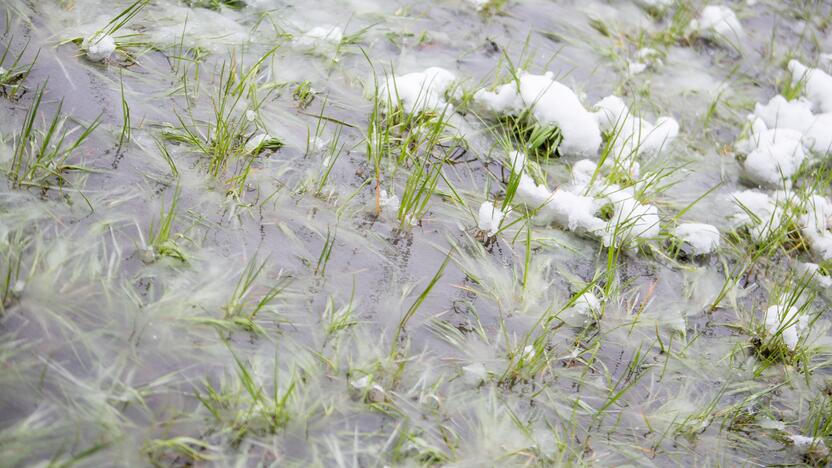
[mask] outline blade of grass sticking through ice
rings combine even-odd
[[[452,257],[453,249],[448,252],[439,268],[426,287],[404,314],[401,318],[397,327],[391,344],[390,357],[394,357],[400,354],[402,344],[400,340],[401,335],[408,323],[416,313],[431,291],[443,275],[446,268]]]

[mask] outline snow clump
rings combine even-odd
[[[520,70],[518,74],[518,80],[499,86],[495,91],[479,90],[474,97],[475,102],[490,112],[501,114],[518,115],[525,109],[530,109],[537,122],[543,125],[551,125],[559,128],[564,138],[558,149],[565,154],[596,156],[602,141],[600,129],[594,115],[585,108],[576,94],[567,86],[554,80],[551,72],[541,75],[530,74]]]
[[[720,234],[717,228],[713,225],[700,223],[683,223],[676,227],[673,233],[675,237],[684,243],[683,249],[694,255],[703,255],[713,253],[719,248],[720,242]]]
[[[86,38],[82,41],[81,49],[85,52],[88,59],[95,62],[101,62],[109,58],[116,51],[116,43],[113,37],[99,32],[92,35]]]

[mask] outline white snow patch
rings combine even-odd
[[[634,191],[632,187],[622,188],[616,185],[610,185],[605,190],[605,196],[608,202],[613,204],[613,215],[606,225],[603,240],[605,246],[617,245],[615,246],[630,245],[637,240],[647,240],[657,237],[660,231],[660,219],[657,208],[652,205],[642,203],[636,200]]]
[[[466,0],[475,7],[477,11],[482,11],[489,4],[491,0]]]
[[[539,209],[538,216],[547,222],[554,222],[564,228],[578,233],[597,234],[604,228],[605,222],[601,219],[595,216],[598,206],[597,202],[593,197],[584,196],[565,190],[550,191],[543,185],[536,184],[532,178],[526,174],[522,173],[514,199],[519,203],[524,204],[529,208]]]
[[[319,46],[323,44],[336,45],[340,43],[343,37],[343,31],[340,27],[332,25],[323,25],[321,26],[317,26],[305,32],[295,39],[295,44],[301,47],[309,48]]]
[[[717,228],[713,225],[700,223],[683,223],[676,227],[673,234],[681,241],[690,247],[690,252],[694,255],[700,255],[713,253],[719,248],[720,242],[720,234]]]
[[[246,154],[250,154],[256,151],[261,144],[262,144],[271,138],[267,133],[259,133],[251,138],[245,145],[244,150]]]
[[[812,278],[817,284],[823,288],[828,288],[832,287],[832,277],[822,274],[819,264],[807,262],[807,263],[797,263],[797,269],[800,274]]]
[[[673,117],[659,117],[654,124],[632,114],[622,99],[618,96],[610,95],[597,102],[594,107],[599,109],[594,114],[602,131],[615,135],[615,141],[613,142],[614,154],[626,158],[634,157],[641,154],[655,154],[668,145],[678,135],[679,125]]]
[[[441,110],[447,106],[449,111],[453,108],[446,101],[444,95],[456,79],[454,74],[447,70],[437,67],[431,67],[421,72],[415,72],[392,78],[388,78],[386,84],[381,87],[381,98],[385,99],[389,96],[393,101],[398,100],[402,102],[405,112],[410,113],[424,111]]]
[[[573,164],[571,171],[572,178],[575,185],[583,189],[590,183],[597,169],[597,164],[592,161],[587,159],[582,159]]]
[[[778,204],[778,199],[786,198],[779,191],[774,198],[754,189],[731,193],[729,197],[734,205],[734,213],[728,218],[734,228],[747,227],[752,240],[758,243],[767,237],[780,226],[783,216],[783,209]]]
[[[701,35],[715,39],[723,39],[737,46],[744,35],[742,26],[733,10],[723,5],[709,5],[704,8],[698,18],[691,21],[689,26],[689,30],[694,31],[698,31]]]
[[[634,61],[628,61],[627,72],[632,75],[636,75],[642,73],[647,69],[648,65],[645,63]]]
[[[594,198],[573,193],[566,190],[556,190],[553,195],[550,203],[546,206],[546,210],[545,214],[549,216],[558,224],[572,231],[580,233],[597,234],[604,229],[605,222],[594,214],[597,212],[598,204]]]
[[[480,205],[478,216],[478,228],[483,231],[486,232],[489,237],[494,236],[499,231],[500,225],[504,217],[504,213],[494,207],[493,203],[489,201],[485,201]]]
[[[96,33],[84,39],[82,43],[81,48],[90,60],[96,62],[100,62],[109,58],[116,51],[116,42],[112,36],[101,33]]]
[[[564,137],[559,149],[566,154],[596,155],[601,144],[601,136],[597,121],[593,116],[581,103],[579,98],[571,89],[559,82],[554,80],[551,72],[541,75],[530,74],[520,70],[518,74],[519,84],[513,82],[500,86],[495,91],[479,90],[474,97],[475,101],[489,111],[504,114],[517,114],[527,108],[531,108],[534,116],[540,124],[558,126]]]
[[[386,190],[382,189],[379,195],[379,203],[383,213],[390,217],[395,217],[397,214],[400,207],[400,200],[398,196],[393,193],[389,195]]]
[[[782,187],[785,181],[786,187],[790,186],[790,177],[795,174],[806,157],[802,141],[802,132],[787,128],[777,128],[769,129],[761,118],[750,116],[752,120],[752,135],[747,139],[741,140],[736,144],[736,148],[739,152],[747,154],[743,167],[746,177],[752,182],[761,186],[772,188]]]
[[[524,173],[520,177],[514,200],[520,204],[524,204],[531,209],[536,209],[549,203],[553,194],[543,184],[536,184],[530,176]]]
[[[803,134],[803,142],[807,148],[812,149],[820,153],[828,153],[832,147],[832,113],[812,114],[811,103],[807,100],[802,98],[788,102],[782,95],[777,95],[764,105],[759,103],[755,105],[754,115],[762,120],[768,128],[779,128],[795,130]]]
[[[829,231],[832,226],[832,203],[825,198],[817,195],[812,195],[807,200],[806,205],[807,213],[801,217],[800,221],[802,234],[808,241],[813,252],[824,260],[828,260],[832,259],[832,232]]]
[[[600,311],[601,306],[601,302],[592,292],[586,291],[575,299],[573,305],[563,311],[559,317],[571,326],[583,326],[589,323],[592,318]]]
[[[775,336],[778,332],[785,343],[791,351],[796,348],[801,334],[805,330],[808,325],[808,317],[800,312],[798,307],[792,306],[787,309],[785,305],[777,304],[769,307],[765,314],[765,325],[767,330],[770,335]]]
[[[823,439],[818,437],[811,437],[800,435],[788,435],[787,438],[791,440],[795,448],[801,451],[806,452],[812,449],[816,450],[820,454],[824,456],[828,454],[828,449]]]
[[[791,60],[787,66],[792,75],[794,81],[804,83],[804,92],[814,106],[822,112],[832,112],[832,77],[822,70],[815,68],[810,68],[805,66],[797,60]]]

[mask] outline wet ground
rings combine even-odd
[[[732,147],[747,129],[746,114],[783,90],[789,58],[823,68],[822,53],[832,51],[831,8],[822,2],[728,2],[745,30],[740,42],[680,31],[705,5],[688,1],[658,8],[625,1],[496,1],[479,10],[474,2],[327,1],[316,3],[261,0],[234,2],[151,0],[114,33],[118,50],[103,62],[91,61],[80,44],[131,5],[127,2],[3,0],[2,48],[9,51],[1,66],[26,72],[19,81],[5,83],[0,101],[0,212],[0,465],[164,466],[633,465],[686,466],[828,464],[832,430],[828,287],[796,274],[798,262],[823,262],[790,241],[759,249],[730,223],[733,192],[750,188]],[[491,238],[477,228],[480,203],[504,199],[511,177],[498,125],[469,99],[477,90],[506,82],[517,67],[534,74],[550,71],[588,106],[613,93],[646,119],[672,115],[680,124],[680,135],[658,154],[641,158],[641,178],[662,174],[646,196],[662,218],[661,236],[617,249],[514,207],[499,233]],[[453,73],[460,91],[432,153],[446,158],[423,211],[413,225],[377,205],[377,188],[404,198],[415,163],[397,161],[398,145],[384,154],[376,172],[371,153],[374,83],[430,67],[441,67]],[[811,324],[794,350],[771,344],[762,314],[783,292],[795,291]],[[667,232],[681,220],[714,224],[722,235],[717,252],[693,258],[676,251]],[[47,147],[65,148],[91,126],[93,132],[57,162],[30,165],[38,177],[13,176],[16,154],[36,154],[57,111],[65,141],[49,140]],[[564,154],[534,163],[550,189],[568,185],[576,155]],[[600,306],[578,321],[566,319],[584,291],[599,296]],[[830,158],[820,154],[793,182],[810,186]],[[630,67],[643,47],[656,48],[660,58],[635,75]],[[246,153],[241,147],[263,133],[282,143]],[[315,27],[344,30],[338,40],[311,33]],[[231,149],[217,149],[221,125],[228,131]],[[808,449],[790,439],[793,434],[816,438]],[[34,134],[22,137],[34,108]],[[828,199],[829,185],[814,188]]]

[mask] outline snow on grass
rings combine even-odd
[[[825,261],[832,259],[832,229],[832,203],[824,197],[816,195],[811,195],[806,203],[806,207],[807,213],[801,217],[800,221],[802,233],[810,244],[812,250],[820,259]]]
[[[563,140],[559,148],[562,153],[589,156],[595,156],[601,144],[601,133],[597,122],[592,113],[585,108],[573,90],[554,79],[553,73],[548,72],[543,75],[536,75],[519,70],[517,81],[501,85],[495,91],[479,90],[474,96],[474,100],[489,112],[507,115],[516,115],[529,108],[539,124],[556,126],[562,131]]]
[[[733,10],[726,6],[722,5],[708,5],[701,11],[700,15],[689,24],[689,29],[693,31],[697,31],[700,35],[719,40],[724,40],[734,45],[739,45],[744,36],[744,31],[741,24]]]
[[[679,132],[679,123],[672,117],[660,117],[653,123],[632,114],[622,98],[611,94],[598,102],[593,107],[598,109],[595,113],[601,130],[614,136],[613,148],[614,154],[624,158],[634,158],[641,155],[653,155],[665,148],[675,139]]]
[[[788,307],[781,304],[771,305],[766,311],[764,318],[766,329],[770,336],[775,337],[779,336],[790,350],[795,350],[802,334],[806,329],[808,325],[808,317],[797,307],[793,305]]]
[[[733,204],[733,212],[729,217],[731,224],[736,228],[742,227],[747,228],[752,239],[756,242],[762,241],[781,225],[783,219],[784,211],[782,207],[778,205],[778,198],[756,190],[745,190],[729,194],[729,199]]]
[[[91,0],[58,3],[12,0],[0,6],[15,37],[0,64],[14,74],[16,53],[31,39],[21,64],[40,58],[20,89],[46,89],[10,96],[0,87],[0,200],[0,339],[0,408],[5,415],[0,456],[10,465],[110,465],[115,458],[131,465],[328,465],[429,466],[686,464],[711,465],[829,464],[828,400],[830,251],[829,124],[822,93],[824,75],[809,69],[785,84],[780,95],[754,106],[792,57],[815,57],[828,4],[731,3],[742,13],[746,56],[682,34],[695,10],[683,1],[552,3],[544,9],[509,1],[505,14],[480,15],[466,1],[398,4],[374,0],[345,5],[332,0],[301,8],[274,1],[154,0],[114,40],[122,66],[99,66],[72,47],[54,46],[69,26],[112,8]],[[35,187],[12,184],[15,155],[37,154],[62,99],[61,119],[83,125],[101,113],[101,126]],[[736,29],[725,15],[699,32],[721,41]],[[512,76],[480,92],[482,77],[507,74]],[[222,171],[210,172],[213,156],[230,156]],[[635,78],[620,66],[629,57],[633,71],[655,68]],[[123,146],[114,140],[124,127],[132,133]],[[286,146],[269,136],[276,128],[288,137]],[[26,112],[42,94],[41,113]],[[740,121],[753,107],[751,130]],[[71,39],[80,46],[93,29]],[[488,14],[506,2],[490,1]]]
[[[806,436],[795,434],[786,436],[792,443],[795,448],[803,453],[807,453],[813,451],[822,457],[827,456],[829,451],[823,439],[824,438]]]
[[[797,60],[790,60],[787,66],[792,75],[793,81],[802,84],[805,93],[807,97],[812,103],[815,109],[823,113],[832,112],[832,77],[821,69],[807,67]]]
[[[701,223],[682,223],[673,230],[673,235],[679,240],[684,243],[683,249],[689,249],[689,254],[698,255],[709,254],[717,251],[720,245],[720,234],[717,228],[713,225]]]
[[[754,115],[762,120],[768,128],[778,128],[795,130],[801,133],[806,147],[820,153],[828,153],[832,148],[832,113],[813,114],[810,101],[800,98],[789,102],[781,95],[776,95],[766,104],[757,103],[755,106]]]
[[[114,38],[108,34],[98,33],[84,39],[80,48],[86,53],[87,58],[95,62],[100,62],[110,58],[116,49],[116,43]]]
[[[761,118],[754,118],[751,129],[752,133],[749,138],[739,141],[736,145],[736,150],[746,155],[743,164],[745,174],[750,182],[768,188],[776,188],[791,185],[791,177],[795,174],[806,157],[806,153],[803,144],[803,135],[800,131],[787,128],[769,128]]]
[[[456,79],[455,75],[448,70],[438,67],[430,67],[421,72],[414,72],[399,76],[388,77],[381,89],[381,96],[385,98],[389,97],[395,102],[400,100],[406,113],[412,113],[426,111],[442,111],[446,106],[450,109],[454,108],[445,100],[445,94],[450,88]]]
[[[478,213],[478,227],[481,231],[486,232],[489,237],[495,236],[499,229],[505,215],[502,211],[495,208],[492,202],[486,201],[481,204]]]
[[[612,216],[604,228],[603,240],[604,246],[632,246],[638,241],[652,240],[658,237],[661,229],[659,213],[657,207],[643,203],[636,199],[635,190],[631,187],[622,187],[612,184],[603,189],[602,195],[608,202],[612,204],[613,212]]]

